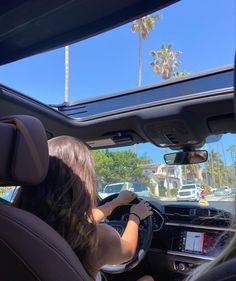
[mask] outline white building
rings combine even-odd
[[[166,190],[170,190],[174,188],[178,188],[182,186],[183,182],[182,175],[182,171],[181,166],[177,165],[169,166],[171,165],[153,163],[151,164],[147,164],[143,165],[143,174],[150,177],[150,178],[152,182],[155,186],[155,195],[159,197],[159,187],[165,187]]]

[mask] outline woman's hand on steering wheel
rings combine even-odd
[[[145,201],[138,198],[135,193],[128,191],[123,191],[119,194],[114,194],[109,196],[101,201],[101,205],[102,204],[116,200],[120,196],[121,199],[120,204],[125,205],[130,203],[133,204],[131,207],[127,208],[127,206],[120,206],[120,218],[123,215],[127,216],[128,212],[127,211],[128,209],[131,215],[131,213],[135,214],[140,217],[140,220],[145,220],[145,224],[137,230],[140,232],[138,233],[138,245],[136,249],[136,252],[133,258],[127,262],[116,265],[112,265],[108,264],[103,266],[102,269],[105,272],[113,274],[117,273],[121,273],[129,270],[138,265],[144,257],[150,247],[152,240],[153,229],[152,228],[152,218],[151,216],[152,212],[148,202]],[[113,219],[111,214],[111,217],[106,223],[115,228],[118,233],[122,236],[126,228],[128,222],[121,220]],[[135,215],[132,216],[134,217],[129,219],[134,219]]]
[[[136,214],[138,216],[140,220],[142,220],[148,217],[153,214],[152,209],[148,202],[144,201],[146,200],[141,200],[141,202],[132,206],[130,209],[130,214]]]
[[[135,199],[137,198],[137,196],[134,192],[126,190],[122,191],[121,191],[116,199],[118,206],[129,204],[131,202]]]

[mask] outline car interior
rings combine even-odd
[[[141,144],[151,144],[163,150],[186,152],[204,147],[207,138],[217,135],[236,134],[236,120],[235,65],[229,65],[217,69],[191,74],[185,77],[164,81],[148,86],[76,102],[69,102],[56,105],[47,105],[7,85],[0,84],[0,156],[0,176],[1,186],[35,185],[43,181],[47,173],[49,161],[47,140],[57,136],[68,135],[81,139],[92,151],[102,149],[114,149]],[[234,216],[232,212],[218,208],[182,202],[167,202],[149,198],[154,214],[141,224],[142,240],[132,261],[118,265],[106,265],[102,269],[108,281],[125,280],[136,280],[141,273],[152,275],[156,281],[183,280],[189,272],[198,266],[213,260],[225,247],[236,231],[230,223]],[[115,1],[98,0],[88,1],[70,1],[66,0],[48,1],[9,1],[1,4],[0,15],[1,26],[0,33],[0,64],[3,65],[27,57],[83,40],[129,22],[173,4],[176,0],[145,1],[137,0]],[[42,280],[49,281],[57,280],[86,281],[92,280],[67,242],[47,224],[32,214],[14,207],[4,199],[0,199],[0,279],[4,281]],[[236,257],[207,272],[199,281],[212,280],[236,280]],[[192,239],[197,233],[206,236],[202,251],[189,251],[182,241]],[[118,208],[110,215],[108,224],[118,229],[111,221],[120,221],[122,227],[127,221],[126,215],[129,211],[130,205]],[[103,199],[98,197],[99,205],[108,202],[118,195],[113,194]],[[185,89],[195,89],[189,94],[184,94]],[[165,92],[168,98],[161,98]],[[161,93],[159,98],[156,93]]]

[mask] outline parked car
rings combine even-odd
[[[140,197],[151,197],[151,194],[150,189],[145,183],[137,182],[132,182],[131,185],[131,189],[129,189],[133,191]]]
[[[191,183],[193,184],[189,184],[183,185],[177,193],[177,198],[176,196],[177,201],[198,201],[200,198],[200,184],[198,183]]]
[[[211,187],[210,190],[211,193],[215,193],[213,192],[217,191],[217,188]]]
[[[231,191],[231,194],[236,194],[236,186],[231,186],[229,187]]]
[[[119,183],[114,183],[106,185],[103,191],[104,192],[100,192],[99,195],[102,199],[112,194],[118,193],[123,190],[128,190],[132,191],[136,193],[138,197],[149,197],[151,196],[150,189],[145,183],[139,182],[123,182]]]
[[[232,192],[231,188],[227,186],[226,187],[218,188],[214,193],[215,196],[221,196],[230,195]]]
[[[127,182],[122,182],[120,183],[115,183],[109,184],[105,186],[103,192],[100,192],[99,195],[102,199],[112,194],[118,193],[122,190],[129,189],[128,187],[129,183]]]

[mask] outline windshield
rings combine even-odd
[[[203,195],[208,202],[210,206],[221,208],[231,208],[234,199],[236,188],[236,134],[224,134],[217,142],[211,143],[206,143],[203,148],[207,150],[209,155],[207,162],[199,164],[187,165],[169,165],[165,164],[163,158],[164,154],[170,152],[170,150],[155,146],[149,143],[132,146],[113,149],[99,150],[91,151],[95,161],[98,194],[103,198],[113,193],[117,193],[125,189],[134,191],[140,197],[169,202],[176,202],[180,201],[187,202],[196,202],[197,205]],[[204,185],[205,190],[201,190],[200,185]],[[128,183],[123,186],[122,182]]]

